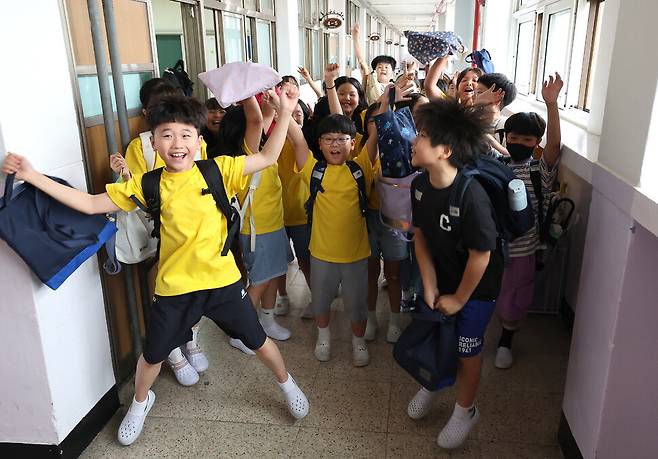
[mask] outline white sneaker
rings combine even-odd
[[[369,365],[369,355],[367,347],[365,343],[361,344],[353,344],[353,363],[355,367],[361,367]]]
[[[199,373],[206,371],[209,367],[209,363],[207,358],[202,350],[198,345],[190,350],[186,345],[181,346],[181,350],[185,357],[193,368]]]
[[[303,392],[296,383],[294,379],[289,375],[289,379],[286,383],[280,384],[289,412],[297,419],[302,419],[307,416],[309,409],[309,403],[307,398]]]
[[[118,430],[117,437],[119,443],[126,446],[131,444],[138,438],[141,433],[145,419],[153,405],[156,397],[154,392],[149,390],[147,395],[146,406],[142,407],[136,404],[134,400],[122,421]]]
[[[386,341],[389,343],[396,343],[401,335],[402,332],[399,326],[389,323],[387,332]]]
[[[313,319],[314,317],[312,303],[309,302],[309,303],[305,308],[302,313],[301,316],[302,319]]]
[[[255,356],[255,352],[247,347],[240,339],[232,338],[230,338],[229,343],[231,346],[241,351],[246,354],[251,356]]]
[[[448,422],[439,434],[437,439],[437,443],[441,448],[448,449],[453,449],[462,445],[470,432],[479,419],[480,414],[478,409],[475,407],[464,415],[453,412],[453,413]]]
[[[501,369],[506,369],[510,368],[513,364],[514,359],[512,354],[511,349],[501,346],[497,348],[496,356],[494,363],[495,367]]]
[[[326,362],[330,360],[330,356],[331,354],[330,350],[331,346],[329,340],[322,340],[318,337],[315,348],[314,354],[317,359],[322,362]]]
[[[411,419],[419,420],[426,416],[430,410],[433,402],[438,392],[432,392],[422,387],[411,400],[408,405],[407,413]]]
[[[289,299],[287,295],[285,296],[278,296],[276,302],[274,310],[274,314],[278,316],[284,316],[289,313],[290,305]]]
[[[275,340],[282,341],[288,340],[292,336],[290,331],[273,320],[270,324],[266,324],[261,319],[261,324],[267,336]]]
[[[376,338],[377,329],[378,327],[378,323],[375,317],[374,316],[368,318],[365,332],[364,337],[366,341],[374,341]]]
[[[174,364],[169,358],[167,361],[174,373],[177,380],[181,385],[186,386],[191,386],[195,384],[199,381],[199,375],[197,371],[188,361],[185,357],[180,361]]]

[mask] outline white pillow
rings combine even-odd
[[[223,108],[272,88],[282,81],[281,76],[272,68],[263,64],[248,62],[235,62],[226,64],[219,68],[199,74],[199,78],[210,90]]]

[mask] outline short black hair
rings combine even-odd
[[[217,136],[217,144],[214,150],[214,155],[241,156],[243,153],[243,142],[246,131],[246,118],[243,105],[233,105],[227,108],[223,119],[219,126],[219,130]]]
[[[424,104],[418,108],[415,118],[417,128],[429,137],[430,142],[433,147],[440,145],[447,145],[452,153],[449,158],[450,163],[458,168],[471,161],[474,156],[489,150],[485,137],[488,127],[486,111],[479,107],[468,107],[451,98],[444,98]]]
[[[147,122],[152,130],[165,123],[175,122],[188,125],[194,126],[199,134],[206,123],[207,119],[207,110],[204,105],[194,98],[181,95],[162,96],[150,104],[146,114]]]
[[[146,110],[153,99],[173,95],[182,95],[181,89],[177,88],[162,78],[152,78],[144,83],[141,87],[139,93],[139,97],[143,108]]]
[[[295,76],[291,75],[286,75],[282,77],[282,80],[277,86],[281,87],[284,83],[288,82],[293,84],[298,87],[299,87],[299,82]]]
[[[207,99],[205,103],[205,107],[210,111],[211,110],[225,110],[220,105],[216,99],[217,98],[212,97],[212,98]]]
[[[543,137],[546,127],[546,123],[542,117],[536,113],[532,112],[519,112],[509,117],[506,121],[504,127],[505,133],[514,133],[520,135],[534,136],[540,139]]]
[[[356,128],[353,121],[347,116],[340,114],[330,114],[321,120],[317,128],[316,134],[319,139],[323,135],[329,133],[337,133],[346,134],[353,138],[356,136]]]
[[[391,65],[392,69],[395,70],[397,65],[397,63],[395,59],[391,56],[385,55],[380,55],[378,56],[377,56],[372,60],[371,65],[372,71],[373,69],[374,71],[378,64],[382,63]]]
[[[501,108],[505,107],[510,104],[515,100],[517,93],[514,83],[507,78],[503,73],[486,73],[479,77],[478,82],[489,88],[495,83],[496,89],[502,89],[505,93],[502,103]]]

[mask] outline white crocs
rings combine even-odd
[[[309,409],[309,404],[308,399],[296,383],[292,376],[288,375],[288,379],[285,383],[279,384],[285,398],[289,412],[297,419],[302,419],[307,416]]]
[[[365,343],[353,343],[353,365],[356,367],[361,367],[369,365],[369,353],[367,347]]]
[[[167,361],[174,373],[177,380],[181,385],[186,386],[191,386],[195,384],[199,381],[199,375],[197,371],[188,361],[185,357],[180,361],[174,364],[169,358]]]
[[[286,328],[282,326],[273,320],[269,323],[265,320],[261,320],[261,324],[267,336],[272,339],[279,341],[285,341],[291,338],[291,332]]]
[[[248,348],[240,339],[234,338],[230,338],[229,343],[231,346],[241,351],[245,354],[250,356],[254,356],[256,355],[254,351]]]
[[[209,366],[209,362],[202,349],[197,345],[190,350],[186,345],[181,346],[181,350],[185,357],[193,368],[199,373],[203,372],[207,370]]]
[[[399,326],[394,324],[389,323],[389,324],[386,337],[386,341],[393,344],[397,342],[400,337],[402,332]]]
[[[497,352],[495,358],[494,364],[496,368],[501,369],[507,369],[512,366],[514,361],[511,349],[503,346],[497,347]]]
[[[274,310],[274,314],[277,316],[284,316],[288,314],[290,307],[290,302],[288,296],[277,296],[276,302]]]
[[[134,399],[119,427],[117,435],[118,442],[125,446],[131,445],[138,438],[142,431],[145,419],[153,405],[156,397],[154,392],[149,390],[147,395],[146,406],[140,406]]]
[[[421,388],[412,399],[409,403],[407,411],[410,418],[417,420],[426,416],[430,410],[434,399],[437,393],[429,391],[423,387]]]
[[[437,439],[437,443],[441,448],[448,449],[453,449],[462,445],[470,432],[479,419],[480,415],[479,411],[475,406],[470,410],[461,409],[461,413],[457,411],[457,406],[448,422],[439,434]]]
[[[315,348],[314,354],[317,359],[322,362],[326,362],[330,360],[330,354],[331,356],[330,348],[331,348],[330,344],[330,340],[322,340],[318,337]]]

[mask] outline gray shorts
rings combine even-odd
[[[269,233],[259,234],[256,237],[256,248],[254,252],[251,252],[250,241],[250,235],[240,234],[240,241],[242,249],[244,265],[248,272],[248,277],[250,285],[258,285],[283,275],[287,273],[290,251],[289,242],[286,235],[285,228],[280,229]]]
[[[365,259],[350,263],[335,263],[319,260],[311,255],[311,288],[312,302],[314,315],[321,315],[329,312],[331,304],[336,295],[339,284],[342,285],[342,297],[346,312],[352,322],[362,322],[367,320],[368,261]]]
[[[382,223],[380,219],[378,210],[368,209],[367,214],[368,235],[371,251],[371,258],[381,258],[386,261],[402,261],[408,257],[407,242],[395,236],[395,234]]]

